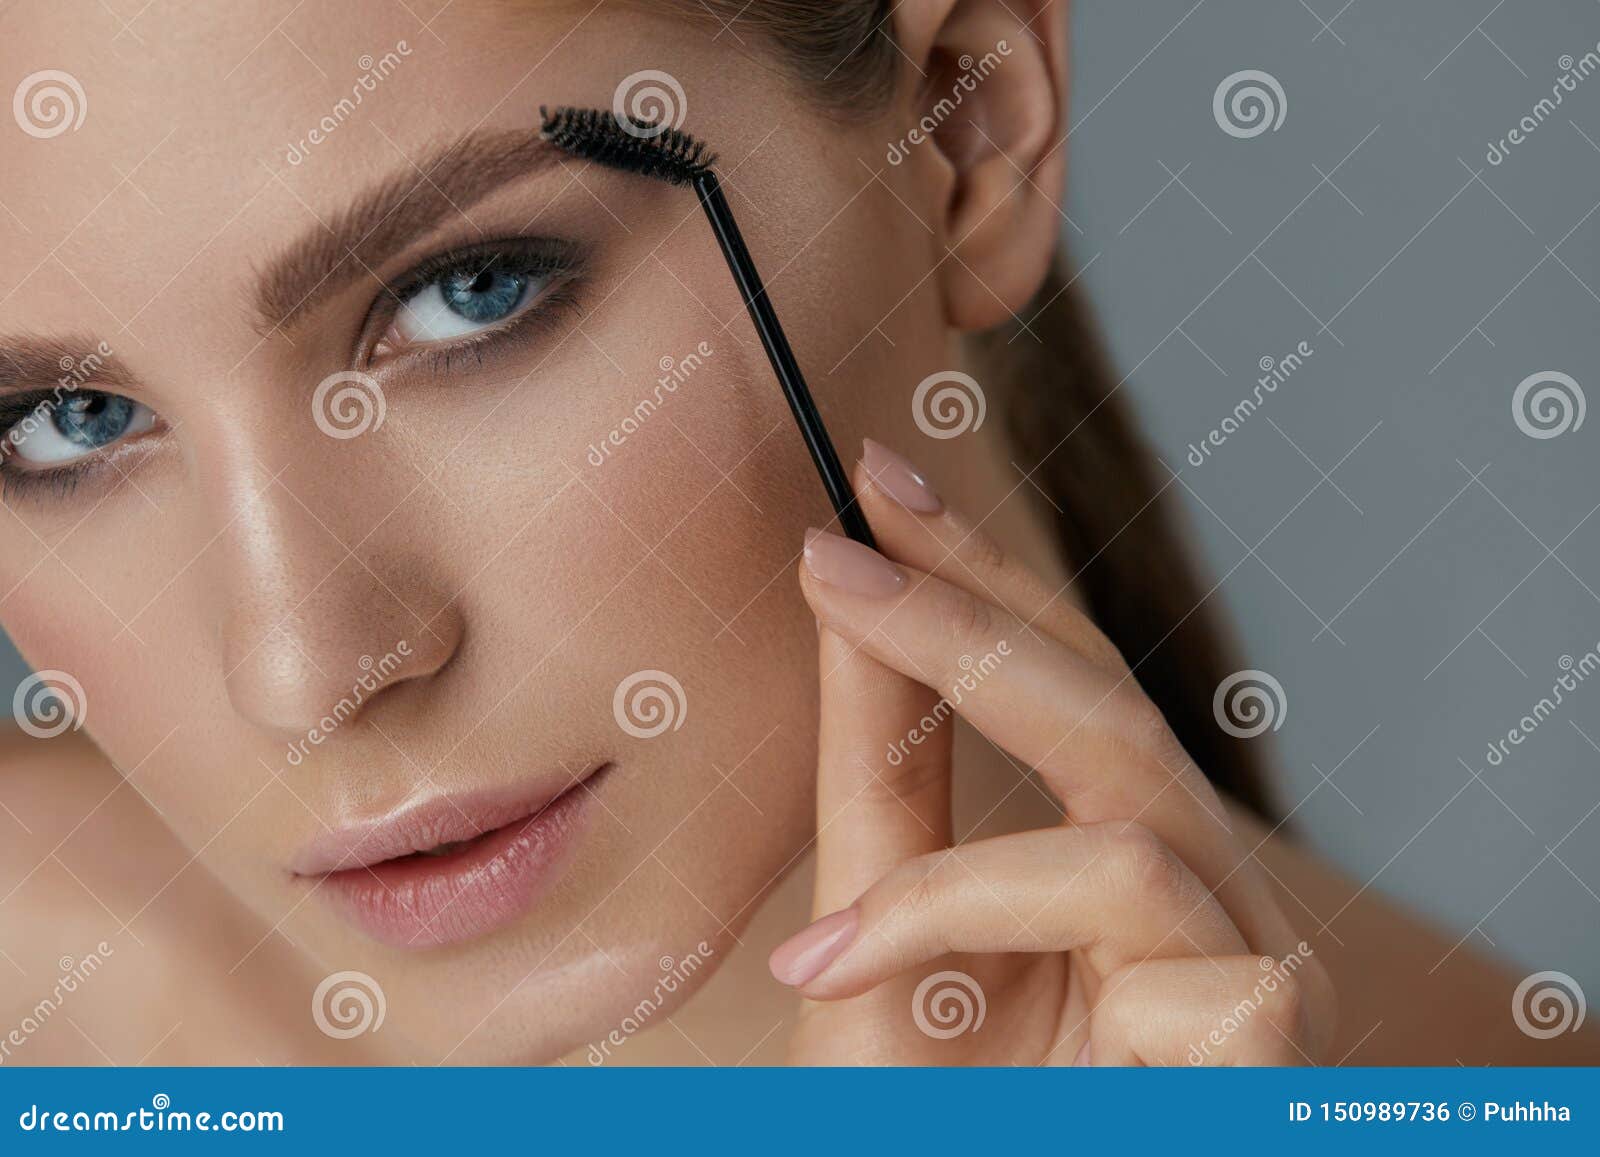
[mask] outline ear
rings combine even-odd
[[[922,74],[910,73],[915,90],[897,106],[905,136],[888,150],[889,163],[903,168],[934,216],[939,282],[950,324],[965,331],[994,327],[1022,309],[1040,287],[1057,249],[1065,177],[1063,130],[1067,59],[1066,0],[906,0],[895,13],[898,46]]]

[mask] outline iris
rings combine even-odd
[[[458,271],[442,279],[440,289],[448,308],[463,319],[480,324],[492,323],[508,317],[522,300],[529,286],[529,277],[513,271],[491,268],[475,273],[469,270]]]
[[[74,396],[52,410],[51,419],[56,430],[71,443],[86,450],[97,449],[116,441],[130,430],[137,412],[137,403],[123,396],[99,392],[91,392]]]

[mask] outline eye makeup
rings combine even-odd
[[[470,358],[472,367],[482,366],[485,357],[514,340],[535,337],[578,305],[577,291],[589,264],[583,245],[551,237],[510,237],[477,243],[429,257],[386,286],[369,313],[358,346],[358,359],[366,369],[422,357],[432,372],[443,374],[462,368],[461,358]]]
[[[456,248],[425,258],[382,289],[361,327],[354,357],[362,369],[417,368],[436,378],[483,367],[489,358],[513,352],[547,332],[578,305],[578,292],[589,263],[584,245],[553,237],[508,236]],[[80,386],[67,393],[55,388],[0,393],[0,500],[22,497],[65,499],[121,457],[166,428],[153,409],[125,395]]]
[[[68,495],[83,481],[161,426],[160,418],[146,406],[121,394],[81,387],[66,394],[59,390],[24,391],[0,396],[0,499],[28,496],[47,491],[57,497]]]

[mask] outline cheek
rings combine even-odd
[[[94,595],[73,572],[97,584],[104,584],[104,571],[69,570],[61,560],[51,557],[12,586],[5,603],[5,628],[24,658],[36,672],[61,671],[82,687],[82,709],[77,713],[87,729],[103,746],[110,742],[119,758],[154,745],[160,739],[165,713],[155,710],[164,700],[170,674],[155,660],[148,638],[144,643],[128,629],[130,616],[121,608],[114,610]],[[145,622],[133,626],[143,637],[152,624]]]
[[[6,628],[33,669],[65,671],[81,687],[82,729],[191,849],[206,843],[252,796],[268,775],[241,748],[216,683],[216,666],[197,644],[196,623],[156,607],[143,616],[124,615],[129,630],[57,563],[46,563],[6,600]],[[208,861],[227,870],[232,838],[249,832],[250,824],[239,824],[228,840],[215,840],[207,852]],[[106,571],[78,571],[92,581],[101,582]]]
[[[428,535],[469,625],[465,670],[475,671],[482,705],[446,714],[469,726],[506,695],[506,712],[535,705],[535,726],[558,719],[567,739],[602,753],[629,741],[613,720],[612,697],[618,683],[637,670],[664,669],[682,682],[698,727],[676,736],[679,754],[699,743],[726,769],[740,763],[773,726],[804,715],[813,694],[815,630],[793,578],[804,528],[829,516],[824,496],[763,354],[719,326],[713,311],[738,318],[742,308],[719,256],[698,244],[666,256],[673,269],[629,277],[527,378],[472,383],[484,399],[450,419],[461,431],[442,440],[460,447],[437,476],[442,490]],[[659,790],[715,775],[699,760],[687,759]],[[665,751],[646,744],[643,759],[659,760]],[[796,796],[791,777],[779,776],[786,797]],[[677,279],[696,286],[692,298]]]

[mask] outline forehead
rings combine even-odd
[[[644,17],[631,5],[552,2],[351,0],[236,4],[61,4],[53,0],[18,0],[0,8],[0,100],[0,175],[0,332],[115,332],[137,346],[159,299],[186,293],[199,263],[260,265],[263,246],[336,212],[349,193],[470,130],[527,129],[541,102],[607,103],[622,72],[670,59],[682,70],[707,39],[701,32]]]

